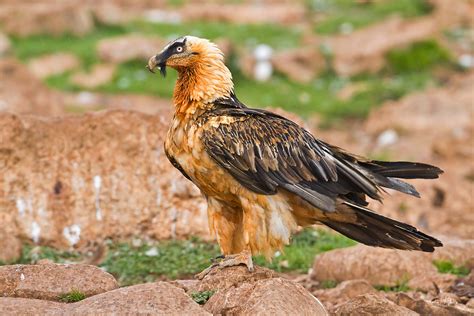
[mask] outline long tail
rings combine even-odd
[[[406,162],[402,161],[396,162],[372,161],[357,161],[357,165],[363,168],[359,168],[359,170],[368,176],[373,178],[377,185],[387,188],[393,189],[398,191],[418,197],[420,196],[414,186],[396,178],[409,179],[434,179],[440,177],[438,176],[444,172],[439,168],[428,164],[413,162]]]
[[[350,238],[367,245],[387,248],[391,248],[407,250],[417,250],[427,252],[433,252],[435,247],[439,247],[443,246],[441,242],[435,238],[421,232],[412,226],[380,215],[364,207],[348,202],[343,202],[339,207],[333,219],[323,221],[324,224],[333,229]],[[341,218],[355,218],[355,220],[345,221],[340,221],[341,217],[336,214],[340,211],[339,215],[348,215]]]

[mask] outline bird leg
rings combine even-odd
[[[208,274],[215,269],[222,269],[226,267],[236,266],[242,264],[246,266],[249,272],[253,272],[254,268],[252,259],[252,255],[250,250],[245,250],[237,254],[234,254],[216,257],[213,261],[213,264],[195,276],[197,278],[201,280]],[[221,258],[221,260],[217,259]]]

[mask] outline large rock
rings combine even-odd
[[[169,118],[158,115],[152,116],[130,111],[116,110],[88,114],[80,116],[68,116],[51,119],[0,113],[0,173],[0,208],[7,216],[2,224],[12,230],[18,238],[62,248],[82,247],[95,241],[100,242],[107,238],[122,238],[138,236],[160,239],[193,236],[208,237],[206,204],[196,187],[171,166],[163,151],[163,144]]]
[[[457,302],[456,297],[448,297],[450,293],[443,293],[440,298],[431,301],[423,299],[415,299],[404,293],[397,293],[394,301],[397,305],[405,307],[421,315],[460,315],[474,315],[474,309],[468,307],[464,305]]]
[[[121,288],[87,298],[81,301],[75,303],[67,304],[34,299],[18,298],[4,298],[0,297],[0,314],[3,315],[132,315],[136,314],[157,315],[211,315],[203,309],[188,296],[183,290],[168,283],[162,282],[155,283],[143,284]]]
[[[405,307],[397,305],[391,301],[379,295],[373,294],[367,294],[356,297],[337,307],[334,314],[337,315],[419,315],[419,314]]]
[[[393,286],[419,275],[431,275],[437,273],[436,269],[432,263],[430,256],[421,252],[407,251],[389,249],[370,247],[362,245],[329,251],[316,256],[313,267],[311,277],[319,281],[328,280],[342,281],[347,280],[364,279],[375,285],[388,285]]]
[[[56,75],[62,74],[66,72],[77,68],[80,66],[80,62],[79,58],[75,55],[71,53],[56,53],[52,54],[46,55],[31,59],[28,63],[29,68],[35,76],[41,79]]]
[[[118,284],[114,277],[108,273],[95,266],[80,264],[60,264],[49,263],[45,264],[0,266],[0,292],[1,296],[30,298],[46,300],[58,301],[62,295],[75,291],[79,291],[87,297],[116,289]]]
[[[205,309],[213,314],[250,315],[326,315],[327,313],[321,303],[302,286],[292,281],[278,277],[273,271],[264,268],[256,267],[255,271],[251,273],[243,266],[237,266],[220,270],[216,270],[205,276],[204,279],[197,284],[193,284],[188,288],[188,292],[212,291],[216,291],[204,306]]]
[[[165,282],[158,282],[156,283],[142,284],[118,289],[105,293],[91,297],[67,307],[66,314],[79,315],[94,315],[101,314],[128,315],[137,313],[151,315],[212,315],[204,310],[187,295],[182,289]]]
[[[26,36],[36,34],[50,34],[59,35],[65,33],[69,33],[77,35],[82,35],[92,30],[94,26],[92,15],[88,7],[81,2],[70,0],[65,0],[60,2],[52,1],[3,1],[0,4],[0,24],[6,33],[19,36]]]
[[[155,36],[146,36],[134,34],[129,35],[119,36],[100,40],[97,45],[97,53],[102,61],[109,63],[122,63],[131,60],[141,60],[146,61],[153,55],[158,53],[166,43],[166,40]]]
[[[29,315],[27,316],[40,315],[64,315],[65,310],[67,306],[63,303],[54,302],[35,299],[19,298],[3,297],[0,296],[0,315],[6,316]]]
[[[73,75],[70,79],[72,83],[82,88],[93,89],[108,83],[113,80],[116,70],[116,65],[112,64],[97,64],[92,68],[90,72],[86,73],[87,72],[80,72]]]
[[[0,59],[0,85],[0,113],[6,111],[15,113],[47,115],[58,115],[63,113],[63,101],[61,93],[49,89],[24,66],[14,59]],[[0,146],[3,146],[3,139],[1,138]],[[1,134],[5,128],[2,124],[2,129]],[[8,78],[8,80],[2,80],[4,78]]]
[[[315,295],[324,305],[328,310],[333,310],[334,306],[342,303],[360,295],[368,294],[377,292],[375,288],[366,280],[347,280],[349,281],[344,281],[339,284],[334,288],[328,289],[321,289],[313,291],[313,295]]]

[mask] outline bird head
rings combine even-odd
[[[149,59],[147,67],[149,71],[154,72],[154,69],[158,67],[162,75],[166,76],[166,67],[168,66],[177,70],[181,70],[192,67],[207,59],[215,61],[219,61],[223,62],[223,55],[216,45],[208,40],[192,36],[183,36],[167,44],[159,54],[153,56]]]

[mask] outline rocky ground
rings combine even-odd
[[[379,314],[474,315],[474,212],[473,73],[472,2],[429,1],[431,9],[412,15],[405,12],[394,17],[384,1],[362,1],[342,9],[355,11],[343,18],[353,18],[373,5],[379,15],[372,21],[359,20],[337,23],[339,13],[319,8],[309,12],[305,4],[293,1],[262,1],[258,7],[248,1],[239,4],[194,2],[173,6],[161,1],[87,1],[83,2],[17,1],[5,0],[0,5],[0,263],[0,315],[119,314],[140,312],[152,314],[335,314],[340,315]],[[122,283],[125,267],[139,267],[143,272],[152,268],[143,264],[164,255],[155,240],[193,240],[184,247],[174,245],[164,256],[211,255],[215,249],[198,250],[212,240],[207,231],[206,206],[197,189],[168,164],[161,147],[172,112],[170,102],[173,80],[159,81],[145,72],[143,62],[174,35],[162,30],[171,29],[178,33],[198,29],[213,38],[226,53],[243,100],[254,106],[282,106],[305,116],[305,120],[282,109],[271,109],[304,125],[319,138],[358,154],[378,159],[423,161],[441,167],[445,172],[437,181],[412,181],[422,195],[421,200],[390,191],[383,204],[371,203],[371,208],[383,214],[409,223],[441,239],[445,246],[430,254],[371,248],[332,240],[319,246],[314,261],[289,248],[271,267],[285,273],[277,273],[261,267],[251,275],[242,267],[230,268],[195,281],[189,268],[183,273],[173,266],[155,270],[163,272]],[[119,259],[119,242],[131,243],[129,257]],[[48,259],[70,262],[62,264],[38,259],[45,245]],[[54,250],[79,256],[64,260]],[[318,233],[305,235],[307,239],[328,237]],[[280,23],[281,28],[266,25],[269,21]],[[270,65],[270,73],[256,71]],[[113,269],[104,261],[117,261]],[[236,23],[246,31],[237,34]],[[254,44],[243,41],[253,35]],[[268,41],[265,47],[256,44]]]

